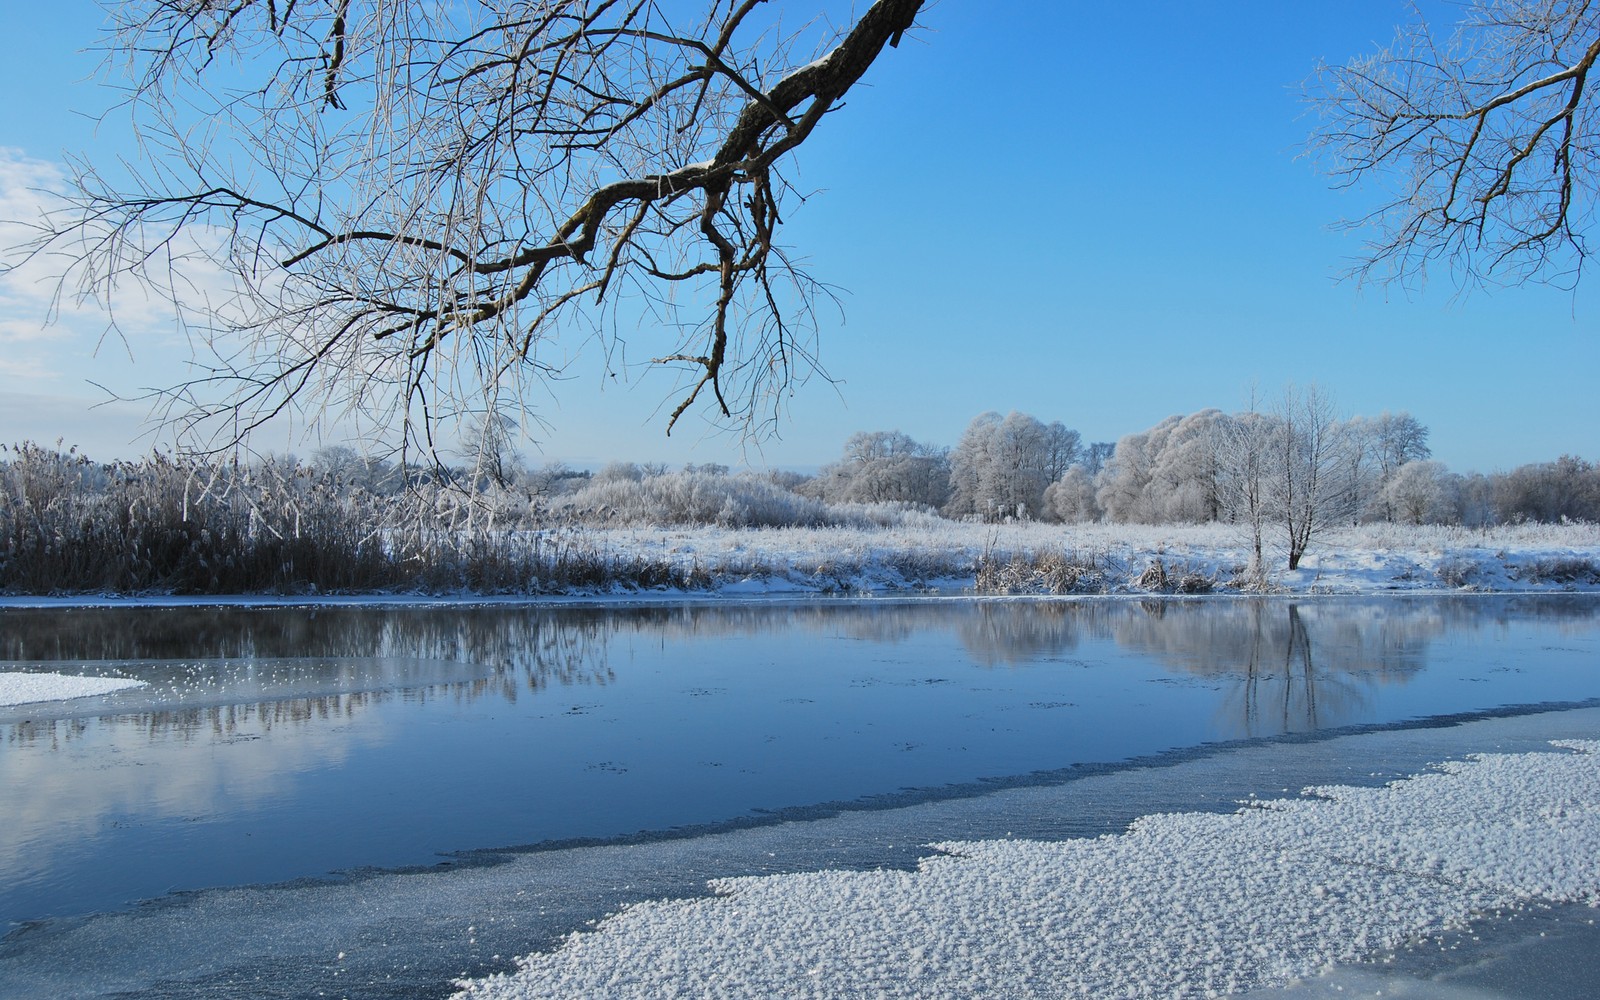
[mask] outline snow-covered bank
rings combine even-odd
[[[1543,902],[1600,902],[1600,740],[1560,740],[1551,752],[1479,755],[1381,788],[1315,787],[1302,798],[1263,802],[1230,815],[1192,813],[1147,816],[1123,834],[1063,842],[1007,841],[947,842],[915,871],[829,871],[713,881],[714,898],[639,903],[568,939],[552,952],[527,956],[515,973],[461,983],[460,1000],[499,1000],[551,996],[1015,997],[1044,996],[1205,997],[1283,983],[1370,956],[1423,933],[1461,926],[1479,913]]]
[[[313,587],[261,594],[58,594],[0,596],[0,608],[139,603],[170,605],[291,605],[486,600],[625,599],[932,593],[944,595],[1035,593],[1118,594],[1183,593],[1371,594],[1394,592],[1600,592],[1600,524],[1514,525],[1485,529],[1379,524],[1348,528],[1319,539],[1292,573],[1280,554],[1268,549],[1262,578],[1246,575],[1251,553],[1238,528],[1230,525],[988,524],[950,521],[930,515],[907,515],[901,524],[881,527],[763,528],[686,527],[561,529],[555,532],[509,532],[501,538],[508,551],[560,548],[584,571],[566,576],[533,575],[472,590],[320,591]]]
[[[143,681],[109,677],[74,676],[48,672],[0,672],[0,707],[7,707],[96,696],[144,686]]]
[[[1311,548],[1297,570],[1288,572],[1281,557],[1269,551],[1264,584],[1243,579],[1251,554],[1237,527],[1226,525],[1055,525],[1032,522],[992,525],[930,519],[913,527],[728,529],[713,528],[623,529],[591,533],[593,543],[622,557],[666,562],[676,571],[708,578],[714,591],[730,594],[806,592],[875,593],[934,588],[942,592],[973,590],[983,564],[1023,562],[1058,554],[1073,568],[1083,570],[1077,592],[1131,594],[1170,591],[1254,589],[1278,593],[1360,594],[1405,591],[1534,592],[1549,591],[1600,591],[1600,524],[1522,525],[1479,530],[1435,526],[1368,525],[1335,532]],[[1031,590],[1025,577],[1016,590]]]

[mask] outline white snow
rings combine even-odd
[[[6,707],[108,694],[131,688],[144,686],[145,682],[122,678],[77,676],[43,672],[0,672],[0,707]]]
[[[1140,579],[1157,559],[1172,578],[1193,574],[1210,580],[1217,594],[1237,593],[1250,550],[1236,525],[990,524],[951,521],[931,515],[906,514],[901,523],[874,528],[758,528],[684,527],[569,529],[565,543],[624,562],[634,559],[664,563],[710,581],[708,589],[641,591],[622,586],[536,597],[541,603],[564,599],[595,601],[716,597],[745,598],[821,594],[905,594],[971,595],[978,561],[1063,552],[1097,566],[1105,594],[1148,594]],[[1600,592],[1600,524],[1510,525],[1485,529],[1377,524],[1340,529],[1314,543],[1295,572],[1288,571],[1282,554],[1268,542],[1264,585],[1249,592],[1308,594]],[[95,597],[0,597],[0,607],[245,605],[278,606],[438,603],[439,595],[381,594],[277,597],[272,595]],[[524,601],[528,595],[463,593],[444,600]]]
[[[617,556],[667,560],[682,572],[694,568],[714,578],[717,593],[879,593],[930,587],[949,594],[972,588],[977,560],[1062,551],[1097,565],[1109,593],[1141,593],[1140,577],[1158,558],[1172,577],[1192,573],[1211,580],[1218,592],[1230,592],[1250,559],[1248,542],[1235,525],[995,524],[956,522],[930,516],[880,528],[668,528],[595,530],[590,543]],[[1376,524],[1333,531],[1312,546],[1295,572],[1288,571],[1283,554],[1268,544],[1266,591],[1301,594],[1370,594],[1396,592],[1535,592],[1600,590],[1600,524],[1504,525],[1490,529]]]
[[[1600,904],[1600,740],[1556,740],[1551,752],[1477,755],[1380,788],[1316,787],[1299,798],[1254,803],[1231,815],[1195,813],[1146,816],[1123,834],[1063,842],[997,841],[945,843],[915,871],[828,871],[713,881],[714,897],[639,903],[565,939],[557,950],[520,958],[518,972],[459,983],[458,1000],[497,1000],[557,996],[614,997],[730,996],[823,997],[1207,997],[1294,981],[1371,956],[1428,932],[1463,926],[1478,914],[1546,901]]]

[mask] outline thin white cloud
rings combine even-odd
[[[64,330],[41,321],[33,321],[4,317],[0,317],[0,344],[13,345],[28,343],[58,341],[65,339],[68,335]],[[0,296],[0,309],[6,308],[6,300]]]
[[[32,382],[57,379],[59,373],[47,367],[41,358],[34,357],[12,358],[0,357],[0,380],[24,380]],[[5,337],[0,333],[0,342],[4,342]]]
[[[113,396],[136,398],[147,396],[150,389],[179,385],[189,374],[193,352],[184,328],[169,300],[132,278],[119,282],[111,307],[101,297],[81,295],[70,251],[29,252],[52,212],[65,207],[68,178],[65,166],[31,157],[19,150],[0,146],[0,418],[10,438],[49,441],[66,438],[113,458],[150,441],[147,406],[133,402],[104,406]],[[212,234],[202,232],[171,242],[170,257],[155,262],[183,284],[186,300],[205,304],[237,302],[237,297],[200,243]]]

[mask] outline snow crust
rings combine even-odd
[[[112,677],[76,676],[44,672],[0,672],[0,708],[36,703],[57,701],[108,694],[123,690],[146,686],[143,681]]]
[[[1289,983],[1399,945],[1425,933],[1464,926],[1477,914],[1541,902],[1600,903],[1600,740],[1556,740],[1548,753],[1480,754],[1380,788],[1313,786],[1298,798],[1252,803],[1233,814],[1183,813],[1145,816],[1124,833],[1062,843],[1018,840],[944,842],[916,871],[832,871],[714,880],[711,898],[638,903],[563,941],[559,949],[519,959],[519,972],[460,982],[456,1000],[503,1000],[555,996],[620,997],[727,996],[836,997],[1207,997]]]

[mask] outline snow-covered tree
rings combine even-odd
[[[825,467],[804,487],[806,492],[830,503],[853,502],[902,502],[938,508],[947,501],[950,488],[949,458],[945,449],[917,442],[901,431],[857,432],[847,440],[840,460]]]
[[[1219,491],[1217,449],[1221,423],[1228,419],[1220,410],[1210,409],[1191,414],[1170,416],[1145,432],[1124,436],[1098,477],[1097,503],[1111,520],[1122,522],[1164,523],[1211,521],[1221,516],[1222,500]]]
[[[1153,452],[1158,450],[1167,433],[1182,417],[1173,415],[1148,431],[1126,435],[1118,440],[1114,451],[1097,478],[1096,501],[1109,520],[1121,523],[1136,522],[1153,523],[1157,518],[1150,494],[1150,486],[1155,459]]]
[[[1358,510],[1363,520],[1393,520],[1398,516],[1386,499],[1386,489],[1398,470],[1407,463],[1431,458],[1431,451],[1427,442],[1430,431],[1408,412],[1392,413],[1386,409],[1375,418],[1355,417],[1348,422],[1348,430],[1355,441],[1347,456],[1354,466],[1351,474],[1358,490]]]
[[[1045,510],[1044,491],[1071,467],[1079,452],[1079,435],[1058,422],[1046,425],[1030,415],[1014,411],[1003,417],[992,411],[975,417],[950,455],[951,497],[945,508],[949,516],[994,519],[1039,517]]]
[[[1259,580],[1265,573],[1264,547],[1266,530],[1269,523],[1268,498],[1269,461],[1274,439],[1280,432],[1277,420],[1254,409],[1234,415],[1219,427],[1218,446],[1219,496],[1225,518],[1245,529],[1251,549],[1250,562],[1245,571],[1251,578]]]
[[[1094,479],[1086,467],[1080,464],[1072,467],[1058,480],[1045,490],[1044,500],[1046,515],[1052,519],[1069,523],[1080,523],[1098,520],[1101,514],[1096,498]]]
[[[1152,440],[1153,445],[1160,444],[1150,470],[1150,502],[1159,521],[1166,523],[1180,522],[1201,523],[1219,519],[1222,512],[1219,478],[1218,449],[1222,426],[1229,418],[1218,409],[1206,409],[1182,418],[1169,427],[1159,441]]]
[[[1441,523],[1455,520],[1457,515],[1456,498],[1453,494],[1451,478],[1443,463],[1426,459],[1410,461],[1399,467],[1389,478],[1382,491],[1382,502],[1393,514],[1394,519],[1410,524]]]

